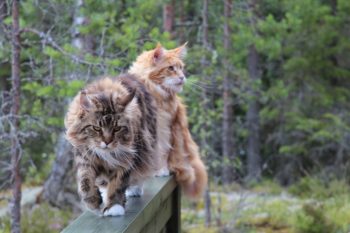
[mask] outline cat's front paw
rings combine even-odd
[[[162,168],[156,172],[155,176],[160,177],[165,177],[170,175],[170,171],[169,170],[167,167],[163,167],[165,168]]]
[[[97,215],[102,215],[101,211],[103,206],[103,204],[101,196],[97,193],[98,194],[87,197],[83,198],[83,203],[85,204],[85,208],[89,210]]]
[[[135,185],[136,186],[130,186],[126,191],[126,196],[129,197],[138,197],[142,196],[143,192],[143,188],[139,186]]]
[[[118,204],[117,204],[113,205],[113,206],[109,208],[104,210],[103,215],[104,216],[121,216],[125,214],[125,210],[124,207]]]

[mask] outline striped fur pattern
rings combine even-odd
[[[189,130],[186,109],[181,100],[176,94],[181,92],[186,79],[184,72],[184,65],[183,58],[186,53],[186,44],[171,50],[167,50],[158,44],[156,48],[152,50],[143,52],[130,67],[129,72],[139,78],[146,86],[157,102],[158,112],[157,128],[158,134],[157,153],[161,160],[161,167],[158,173],[162,175],[168,173],[163,171],[169,170],[174,173],[185,194],[193,198],[199,198],[202,194],[207,184],[207,174],[206,169],[200,157],[198,147],[192,138]]]
[[[90,84],[76,96],[70,105],[65,119],[66,133],[67,140],[76,148],[75,162],[77,167],[78,191],[83,201],[89,209],[110,215],[110,210],[124,208],[126,200],[125,193],[128,186],[142,185],[142,181],[154,171],[158,165],[158,159],[155,155],[155,150],[157,139],[157,116],[156,107],[153,99],[142,83],[130,75],[122,75],[115,78],[103,78]]]

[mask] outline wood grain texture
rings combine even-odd
[[[84,213],[70,225],[61,232],[64,233],[80,232],[89,233],[127,233],[150,232],[157,233],[164,229],[167,223],[171,218],[173,213],[179,214],[179,199],[177,184],[172,176],[167,177],[160,177],[152,178],[144,183],[144,195],[141,197],[131,197],[127,198],[126,209],[126,215],[119,217],[100,217],[88,211]],[[175,198],[178,202],[174,202],[174,194]],[[178,225],[173,228],[179,229]]]

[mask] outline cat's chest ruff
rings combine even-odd
[[[171,128],[174,117],[174,115],[176,111],[176,105],[172,103],[163,103],[160,105],[158,105],[158,113],[157,117],[158,127],[158,139],[160,152],[163,156],[164,155],[168,154],[172,146],[171,145]]]

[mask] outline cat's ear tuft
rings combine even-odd
[[[135,96],[136,92],[136,90],[131,90],[128,95],[129,96],[127,96],[120,101],[120,105],[125,106],[126,106],[132,101]]]
[[[160,43],[157,43],[157,45],[155,49],[154,50],[153,55],[152,59],[153,57],[153,62],[156,63],[157,63],[163,58],[164,54],[164,49]]]
[[[80,93],[80,107],[84,110],[88,110],[91,106],[92,105],[91,101],[88,96],[86,90],[82,90]]]
[[[172,50],[179,58],[184,59],[186,57],[187,53],[187,46],[188,42],[185,42],[185,43],[177,48],[176,48]]]

